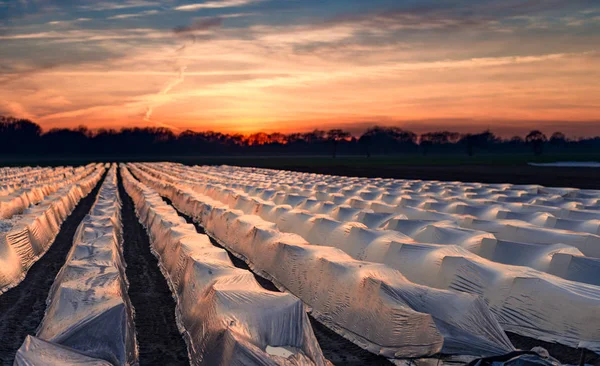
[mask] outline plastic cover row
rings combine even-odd
[[[277,285],[302,299],[317,319],[338,333],[369,351],[390,358],[403,358],[424,357],[436,354],[487,355],[501,354],[511,351],[513,347],[483,300],[477,296],[437,289],[413,283],[399,272],[385,265],[355,260],[338,248],[310,245],[298,235],[281,233],[274,225],[255,215],[246,215],[241,211],[231,209],[222,203],[195,192],[164,175],[157,179],[134,167],[136,176],[172,200],[175,206],[198,221],[220,242],[242,258],[256,271],[270,279]]]
[[[153,252],[159,259],[161,269],[165,276],[177,301],[177,318],[187,343],[191,361],[195,364],[220,365],[324,365],[325,361],[314,335],[303,303],[291,294],[268,291],[259,286],[252,272],[234,267],[226,251],[213,245],[208,237],[197,232],[193,225],[186,223],[171,206],[167,205],[158,194],[133,178],[124,166],[121,171],[125,188],[134,201],[140,222],[146,227],[151,240]]]
[[[276,224],[279,230],[300,235],[309,243],[337,247],[356,259],[385,264],[400,271],[413,282],[437,288],[466,292],[483,296],[505,330],[543,340],[600,351],[600,329],[595,325],[600,323],[600,287],[569,281],[525,267],[500,264],[492,262],[474,254],[482,251],[482,242],[494,236],[484,233],[472,233],[450,227],[429,225],[425,222],[399,219],[391,220],[387,227],[392,227],[396,230],[374,230],[355,223],[341,222],[323,214],[313,214],[285,205],[276,205],[271,202],[249,197],[242,192],[220,187],[219,184],[200,184],[194,184],[194,190],[226,204],[231,208],[241,210],[247,214],[255,214],[268,221]],[[586,272],[596,280],[600,273],[592,269]],[[563,258],[551,257],[555,269]],[[565,312],[569,308],[578,310]]]
[[[494,234],[497,239],[547,246],[557,242],[579,248],[580,254],[600,258],[600,191],[542,187],[538,186],[486,185],[476,183],[407,181],[383,179],[350,178],[291,172],[229,167],[192,167],[185,172],[188,177],[193,174],[202,180],[223,185],[278,204],[286,204],[316,213],[331,213],[343,221],[360,221],[371,227],[383,227],[392,217],[428,221],[430,225],[442,220],[451,221],[463,228],[487,231]],[[169,164],[168,169],[181,172],[182,167]],[[296,180],[295,185],[288,183],[292,177]],[[253,179],[258,181],[256,185],[251,184]]]
[[[39,179],[39,177],[31,177],[35,183],[30,185],[24,185],[4,196],[0,196],[0,219],[9,219],[14,215],[22,213],[28,207],[42,201],[45,197],[61,188],[74,182],[85,176],[89,175],[96,167],[91,164],[82,169],[57,169],[54,173],[53,177],[48,179]]]
[[[237,193],[245,193],[250,197],[293,208],[316,215],[348,223],[360,223],[370,229],[389,230],[399,232],[408,236],[418,242],[459,245],[482,257],[498,263],[526,266],[570,280],[596,285],[600,285],[600,259],[588,257],[583,253],[594,254],[600,247],[600,237],[576,230],[597,232],[600,220],[577,221],[556,218],[548,214],[523,214],[518,217],[522,220],[532,218],[528,223],[514,219],[516,213],[504,211],[507,215],[511,214],[512,220],[492,219],[479,219],[471,215],[477,213],[483,216],[485,210],[479,209],[463,210],[465,214],[451,214],[407,206],[399,206],[392,210],[376,212],[368,208],[357,208],[355,202],[350,203],[356,206],[335,203],[302,197],[288,193],[275,195],[271,192],[245,188],[232,188]],[[567,223],[576,223],[577,226],[569,225],[575,232],[536,227],[537,224],[543,225],[542,221],[565,228]],[[234,187],[240,184],[224,182],[225,187]],[[373,203],[371,207],[377,209],[377,204]]]
[[[125,264],[122,254],[122,228],[120,212],[121,203],[117,188],[116,167],[114,164],[110,169],[91,210],[79,226],[73,240],[73,245],[62,268],[57,275],[49,294],[45,316],[35,336],[29,336],[17,353],[14,365],[76,365],[83,364],[106,365],[129,365],[137,363],[137,350],[132,307],[127,293],[128,285],[125,274]]]
[[[521,186],[506,184],[491,184],[429,181],[417,181],[340,177],[252,168],[224,167],[194,167],[187,170],[199,172],[213,182],[220,181],[234,188],[272,196],[274,200],[281,198],[299,201],[306,199],[328,202],[351,207],[381,212],[398,210],[402,207],[417,208],[431,213],[467,215],[487,220],[505,220],[509,223],[525,222],[549,229],[556,229],[559,233],[565,230],[600,235],[600,191],[565,188],[551,188],[533,185]],[[170,163],[170,170],[175,167]]]
[[[30,267],[42,256],[46,253],[60,229],[61,225],[82,198],[88,195],[97,184],[105,170],[102,165],[98,165],[85,176],[81,177],[74,183],[64,186],[48,196],[40,203],[25,210],[23,214],[6,221],[0,220],[0,294],[17,285],[23,280]]]
[[[299,234],[310,243],[338,247],[356,259],[382,263],[399,270],[412,281],[429,286],[482,295],[505,330],[543,340],[600,351],[600,330],[595,326],[600,320],[600,287],[565,280],[523,266],[505,265],[491,262],[475,254],[486,256],[502,253],[518,264],[544,269],[581,282],[597,283],[600,272],[595,259],[584,257],[574,248],[559,244],[551,247],[498,241],[491,233],[458,228],[450,221],[436,222],[389,217],[386,225],[376,230],[370,229],[362,223],[336,221],[333,217],[341,218],[343,206],[336,205],[338,209],[325,213],[314,214],[306,202],[295,205],[298,209],[292,209],[289,200],[279,200],[280,206],[271,200],[250,197],[241,190],[224,187],[222,182],[212,184],[201,180],[194,183],[194,190],[226,203],[232,208],[240,209],[249,214],[256,214],[268,221],[276,223],[279,230]],[[377,221],[378,217],[362,212],[363,223]],[[180,176],[188,179],[196,175],[184,171]],[[564,312],[566,308],[577,308],[577,311]],[[156,165],[146,166],[145,169],[160,168]]]
[[[19,168],[7,168],[11,170],[5,172],[4,174],[0,174],[0,190],[8,186],[19,186],[34,183],[38,180],[67,174],[82,167],[75,168],[71,167],[21,167]]]

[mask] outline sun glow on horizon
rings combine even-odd
[[[561,128],[572,134],[586,135],[598,127],[600,118],[600,21],[600,7],[587,4],[564,4],[556,8],[541,5],[526,9],[504,9],[495,0],[488,0],[475,7],[471,16],[465,16],[461,5],[441,7],[426,1],[420,12],[401,1],[392,9],[381,0],[370,2],[333,2],[328,9],[313,3],[280,2],[273,0],[230,7],[188,9],[184,2],[168,10],[147,3],[137,12],[102,2],[94,10],[84,7],[60,8],[65,17],[59,21],[51,8],[22,22],[8,22],[0,30],[0,45],[4,57],[0,78],[5,86],[0,92],[0,113],[35,120],[45,129],[86,125],[93,129],[149,126],[166,127],[178,131],[191,130],[250,134],[258,132],[296,132],[343,127],[354,131],[374,124],[391,125],[420,131],[441,129],[480,130],[490,127],[504,136],[529,128]],[[288,20],[281,9],[306,14]]]

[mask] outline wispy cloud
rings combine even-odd
[[[58,26],[62,26],[71,25],[77,23],[84,22],[92,20],[91,18],[78,18],[73,20],[69,20],[51,21],[46,24]]]
[[[237,7],[244,6],[261,2],[266,0],[223,0],[219,1],[210,1],[202,3],[192,4],[179,6],[174,8],[175,10],[182,11],[194,11],[202,9],[215,9],[222,8]]]
[[[155,7],[160,6],[160,3],[156,1],[132,0],[127,1],[113,2],[102,2],[102,1],[95,3],[92,5],[80,5],[79,9],[91,11],[95,11],[116,10],[133,8],[146,7]]]
[[[200,19],[194,22],[188,26],[178,26],[173,29],[174,33],[179,34],[191,33],[197,31],[204,31],[222,26],[223,22],[223,17],[212,17]]]
[[[159,14],[161,12],[157,10],[146,10],[148,11],[143,11],[138,13],[124,14],[123,14],[116,15],[106,18],[111,20],[118,19],[126,19],[151,15]]]
[[[250,132],[263,129],[292,131],[343,125],[345,129],[365,121],[400,125],[404,122],[439,121],[436,126],[486,123],[480,121],[523,121],[600,121],[600,52],[600,25],[594,4],[572,8],[555,0],[547,0],[553,7],[531,0],[486,0],[474,4],[465,1],[447,2],[419,0],[419,7],[411,7],[415,2],[380,0],[277,1],[257,0],[175,0],[161,1],[139,0],[120,2],[116,0],[34,0],[27,4],[54,4],[33,17],[23,17],[9,26],[0,26],[0,82],[0,110],[40,120],[45,128],[76,125],[84,120],[93,127],[165,125],[162,121],[181,128],[208,129]],[[55,4],[76,4],[75,9]]]
[[[178,72],[178,76],[173,80],[166,84],[164,88],[150,101],[150,104],[147,108],[144,117],[144,121],[149,122],[154,121],[151,119],[153,112],[154,108],[158,106],[166,103],[165,96],[174,88],[185,80],[185,74],[186,66],[181,66]]]
[[[98,30],[90,29],[55,31],[50,31],[31,33],[21,33],[0,35],[0,40],[32,40],[51,39],[55,41],[68,42],[98,41],[113,40],[140,39],[151,39],[170,38],[173,36],[165,31],[156,30],[147,28],[133,28],[131,29],[120,29],[114,30],[106,29]]]

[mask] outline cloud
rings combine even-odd
[[[106,18],[111,20],[118,19],[125,19],[144,16],[151,15],[159,14],[160,12],[157,10],[149,10],[147,11],[143,11],[139,13],[123,14],[116,15]]]
[[[116,10],[133,8],[146,7],[155,7],[160,6],[160,3],[155,1],[133,0],[128,1],[114,2],[97,2],[91,5],[83,5],[79,6],[79,9],[91,11],[97,11]]]
[[[567,2],[560,0],[548,0],[544,1],[530,0],[506,0],[502,1],[488,0],[482,0],[474,3],[466,1],[440,2],[430,3],[424,1],[415,6],[396,5],[385,9],[373,7],[373,10],[360,12],[352,11],[339,14],[324,21],[322,26],[341,24],[349,24],[360,25],[389,33],[400,30],[429,31],[437,31],[441,32],[473,30],[487,30],[507,33],[520,25],[504,23],[509,20],[520,19],[531,21],[530,27],[541,24],[552,23],[557,16],[561,16],[573,9],[579,9],[585,4],[592,4],[594,0],[575,0]],[[571,25],[583,24],[584,20],[570,18]],[[574,14],[582,14],[575,10]]]
[[[173,80],[166,84],[164,88],[157,94],[158,102],[153,100],[146,110],[144,117],[144,121],[151,122],[153,121],[151,119],[154,108],[165,103],[164,98],[160,97],[166,96],[173,88],[182,83],[185,79],[185,73],[186,67],[182,65],[179,69],[177,78]]]
[[[106,1],[97,3],[87,0],[72,7],[72,11],[48,13],[39,18],[23,20],[0,36],[0,78],[5,86],[0,92],[3,109],[35,115],[45,124],[78,125],[84,118],[91,126],[146,125],[167,121],[173,125],[234,131],[279,130],[356,126],[362,121],[404,124],[412,128],[428,121],[429,126],[483,126],[488,120],[507,121],[549,121],[600,120],[600,88],[595,82],[600,76],[600,52],[585,53],[597,49],[600,28],[572,29],[564,25],[583,16],[567,11],[560,15],[525,11],[519,20],[512,10],[501,9],[494,13],[491,0],[483,0],[472,6],[487,7],[469,12],[465,0],[452,2],[419,1],[423,8],[401,8],[407,2],[380,0],[361,2],[356,8],[341,1],[283,1],[257,7],[256,13],[245,13],[246,8],[217,9],[255,3],[259,1],[194,1],[204,7],[197,13],[172,10],[180,1],[160,2],[167,8],[160,8],[152,1]],[[146,24],[133,29],[126,21],[106,21],[106,17],[125,20],[160,10],[166,16],[139,18],[133,24]],[[81,16],[94,17],[94,21],[77,24],[77,29],[60,27]],[[537,21],[550,26],[546,32],[526,28]],[[38,95],[31,91],[56,89],[55,96]],[[256,14],[255,18],[238,21],[225,19]],[[89,14],[92,7],[106,12]],[[510,30],[512,34],[497,33],[499,29]],[[331,16],[349,9],[355,12]],[[60,23],[47,24],[50,19]]]
[[[202,3],[193,4],[178,6],[174,8],[174,10],[181,11],[194,11],[202,9],[214,9],[234,7],[238,7],[242,6],[249,5],[261,2],[266,0],[222,0],[220,1],[210,1]]]
[[[76,18],[78,19],[71,20],[51,21],[46,24],[60,26],[67,26],[72,25],[76,23],[89,21],[93,20],[90,18]]]
[[[223,23],[223,17],[209,17],[211,18],[206,18],[198,20],[188,26],[179,26],[174,28],[173,31],[176,34],[180,34],[191,33],[197,31],[204,31],[209,30],[215,28],[221,27]]]
[[[0,35],[0,40],[32,40],[51,39],[56,41],[69,42],[99,41],[112,40],[143,39],[152,39],[171,38],[172,36],[169,32],[147,28],[130,28],[126,29],[100,29],[52,31],[45,31],[33,33],[21,33]]]

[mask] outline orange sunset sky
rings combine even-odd
[[[600,1],[483,0],[479,1],[329,0],[87,1],[0,0],[0,114],[33,119],[45,129],[83,125],[90,127],[165,126],[178,131],[186,129],[249,133],[260,131],[288,132],[342,127],[356,132],[374,124],[393,125],[421,132],[442,129],[477,131],[488,128],[504,136],[538,128],[548,133],[558,129],[574,137],[600,133]]]

